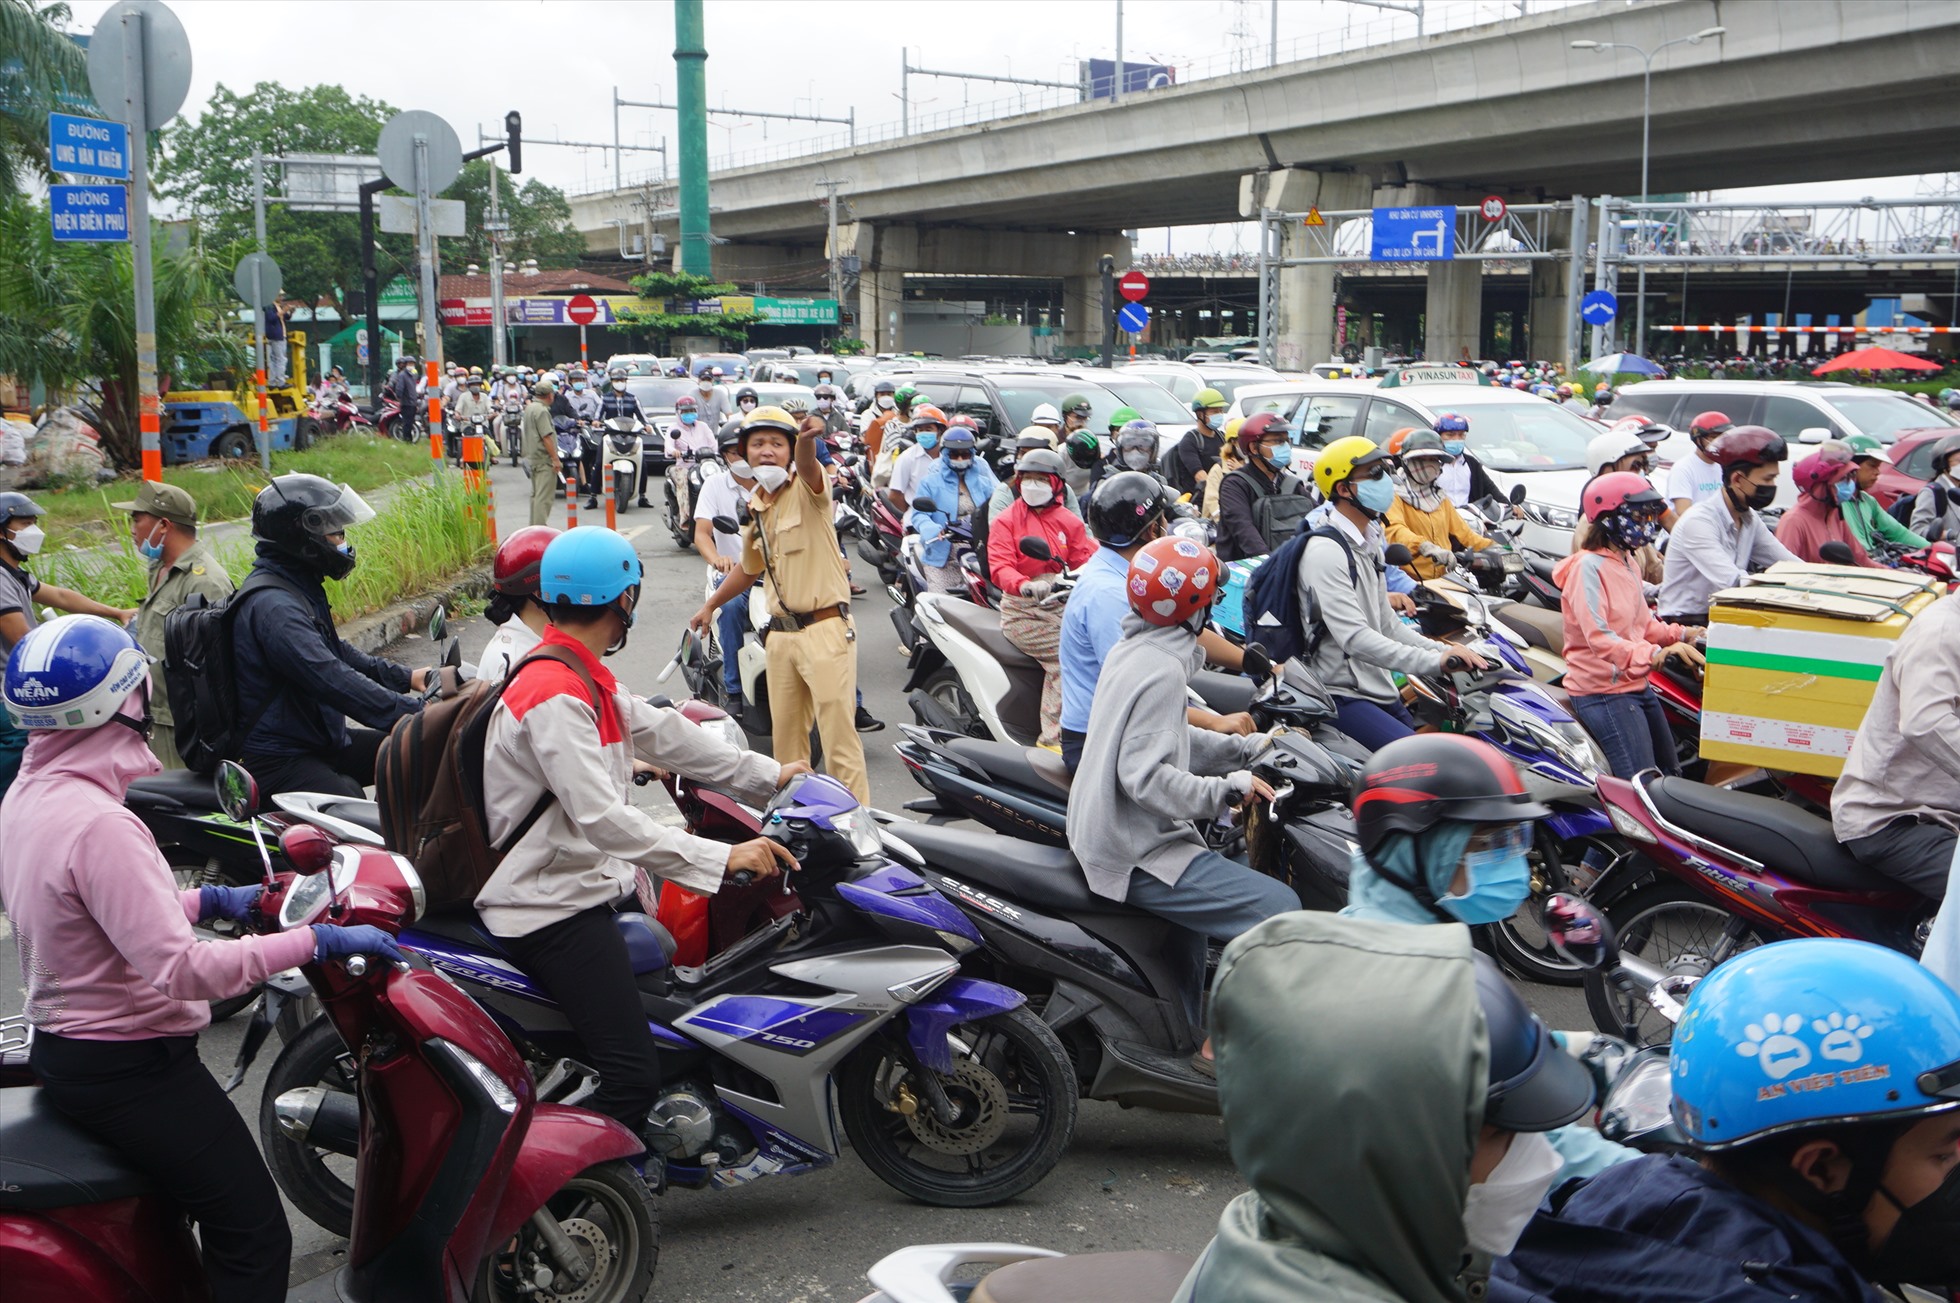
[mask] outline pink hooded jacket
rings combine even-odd
[[[1660,621],[1645,600],[1642,576],[1635,562],[1617,551],[1585,550],[1558,561],[1553,574],[1563,594],[1564,653],[1567,666],[1564,687],[1573,697],[1636,692],[1646,688],[1656,650],[1690,637],[1685,627]]]
[[[136,731],[113,723],[89,730],[33,733],[16,779],[0,806],[0,896],[15,929],[26,995],[26,1019],[39,1030],[80,1039],[121,1041],[193,1034],[209,1024],[208,1000],[241,994],[271,974],[310,961],[316,944],[311,929],[211,943],[198,942],[190,926],[200,910],[197,891],[178,892],[166,861],[146,828],[121,802],[131,780],[156,773],[160,765]],[[123,709],[132,719],[141,713],[134,695]]]

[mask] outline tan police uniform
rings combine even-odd
[[[169,565],[159,561],[150,567],[148,596],[138,605],[132,631],[143,649],[151,658],[151,708],[154,724],[150,747],[167,770],[186,768],[174,745],[174,721],[162,672],[166,617],[196,594],[215,604],[224,600],[233,590],[234,584],[207,544],[202,539],[194,541]],[[197,527],[197,508],[188,491],[174,485],[145,481],[133,501],[114,504],[122,510],[149,514],[188,528]]]

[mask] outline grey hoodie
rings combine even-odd
[[[1131,872],[1139,868],[1167,884],[1175,884],[1193,858],[1207,848],[1192,822],[1213,817],[1251,790],[1251,773],[1244,767],[1269,741],[1264,735],[1242,737],[1194,729],[1186,721],[1189,676],[1203,665],[1203,654],[1189,628],[1151,626],[1132,613],[1123,618],[1123,637],[1108,654],[1099,675],[1082,758],[1070,788],[1067,823],[1070,846],[1095,893],[1113,900],[1125,900]]]
[[[1483,1119],[1489,1049],[1477,997],[1469,930],[1458,924],[1416,927],[1295,911],[1265,921],[1227,946],[1214,981],[1211,1032],[1217,1057],[1220,1104],[1234,1162],[1253,1188],[1227,1206],[1215,1237],[1183,1284],[1176,1303],[1462,1303],[1455,1277],[1466,1254],[1462,1221],[1469,1167]]]
[[[1388,603],[1379,530],[1370,528],[1366,543],[1357,542],[1346,520],[1334,511],[1326,527],[1344,532],[1352,549],[1356,578],[1350,578],[1348,557],[1339,544],[1327,538],[1313,538],[1303,547],[1297,580],[1303,612],[1310,593],[1317,600],[1326,632],[1307,667],[1334,696],[1361,698],[1384,704],[1401,700],[1392,672],[1415,673],[1435,668],[1447,647],[1424,637],[1406,625]]]

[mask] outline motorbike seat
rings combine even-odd
[[[968,738],[950,738],[945,745],[955,756],[974,765],[993,778],[1005,784],[1040,794],[1066,796],[1070,788],[1071,776],[1060,756],[1042,748]]]
[[[1195,1261],[1191,1256],[1167,1251],[1143,1250],[1031,1259],[998,1268],[981,1279],[970,1296],[971,1303],[1047,1303],[1051,1300],[1068,1299],[1076,1303],[1142,1303],[1173,1298]]]
[[[1564,648],[1563,612],[1514,602],[1493,612],[1493,618],[1521,637],[1526,643],[1556,655],[1563,656]]]
[[[219,810],[214,777],[181,769],[167,771],[133,780],[126,791],[125,804],[139,808],[183,807],[208,811]]]
[[[1206,709],[1221,715],[1249,712],[1258,685],[1245,676],[1202,670],[1192,674],[1189,687],[1204,701]]]
[[[936,608],[949,624],[963,636],[978,644],[1010,673],[1018,669],[1040,673],[1040,662],[1013,645],[1001,631],[999,613],[991,608],[960,600],[938,602]]]
[[[128,1164],[121,1153],[57,1110],[38,1086],[16,1086],[0,1090],[0,1210],[23,1211],[93,1204],[157,1193],[149,1178]]]
[[[1836,891],[1876,891],[1904,889],[1899,884],[1862,865],[1836,842],[1830,822],[1779,799],[1710,786],[1679,777],[1662,777],[1648,784],[1646,790],[1663,818],[1718,845],[1731,846],[1773,870],[1815,887]]]
[[[652,917],[638,911],[621,911],[614,914],[615,925],[626,943],[635,976],[668,967],[678,944],[665,927]],[[487,950],[506,959],[513,958],[494,934],[486,927],[472,906],[460,905],[433,909],[413,926],[416,930],[475,949]]]
[[[1092,893],[1080,866],[1067,848],[1042,845],[992,833],[978,833],[927,824],[907,824],[893,833],[919,853],[929,866],[1042,910],[1082,913],[1141,913],[1125,904]]]

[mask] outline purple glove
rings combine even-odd
[[[312,924],[312,929],[316,938],[315,963],[359,954],[381,956],[393,962],[403,962],[405,957],[390,934],[372,925],[343,926],[326,924]]]
[[[200,887],[199,923],[216,919],[243,921],[249,917],[262,892],[262,884],[241,885],[240,886],[209,885]]]

